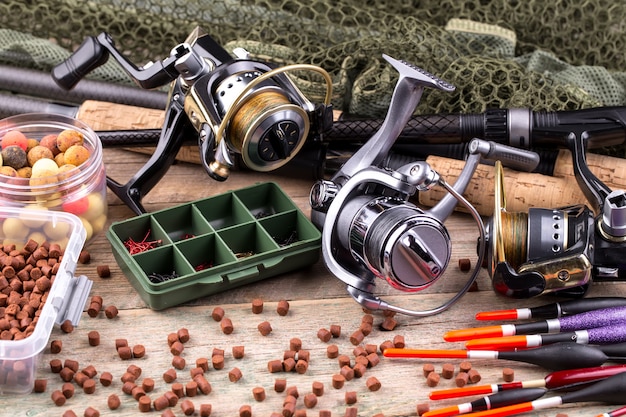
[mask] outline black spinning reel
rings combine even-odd
[[[546,137],[552,137],[555,143],[562,143],[571,151],[575,177],[591,208],[583,204],[552,209],[540,208],[530,208],[527,214],[506,212],[506,201],[503,185],[503,174],[500,165],[496,169],[495,202],[494,213],[487,226],[489,270],[495,291],[514,298],[526,298],[548,293],[571,297],[583,297],[593,281],[626,281],[626,192],[619,190],[612,191],[591,172],[586,162],[585,154],[589,138],[588,129],[598,129],[593,123],[588,124],[576,122],[571,125],[543,129],[541,134]]]
[[[70,89],[89,72],[106,62],[111,54],[141,88],[152,89],[170,83],[169,100],[159,140],[153,155],[143,168],[123,186],[108,177],[108,185],[137,215],[146,212],[140,201],[156,184],[169,168],[182,144],[191,137],[197,138],[203,167],[212,178],[221,181],[226,180],[238,156],[249,169],[263,172],[277,169],[291,160],[308,140],[315,141],[332,125],[332,109],[330,103],[332,91],[332,81],[328,73],[317,66],[302,64],[273,68],[268,64],[250,59],[245,50],[236,50],[234,58],[208,35],[196,28],[186,41],[174,47],[166,59],[139,68],[130,62],[117,50],[111,37],[106,33],[87,38],[69,58],[54,68],[52,76],[62,88]],[[328,86],[324,102],[315,104],[305,97],[287,75],[288,71],[312,71],[321,75]]]

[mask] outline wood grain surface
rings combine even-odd
[[[78,266],[76,273],[86,275],[94,281],[91,295],[101,295],[105,306],[114,305],[120,310],[117,319],[107,319],[102,311],[95,319],[84,313],[78,327],[69,335],[55,327],[49,339],[62,341],[62,352],[54,355],[46,347],[38,364],[37,377],[48,381],[45,393],[0,397],[0,416],[63,416],[68,409],[81,417],[89,406],[97,409],[101,416],[161,415],[162,411],[139,412],[137,399],[123,393],[121,378],[131,364],[143,370],[137,382],[150,377],[156,382],[154,391],[147,393],[153,401],[173,387],[163,379],[163,373],[172,367],[173,356],[167,342],[169,334],[184,328],[191,334],[181,355],[186,361],[185,367],[177,371],[177,382],[185,384],[191,380],[190,372],[199,358],[210,358],[215,348],[225,351],[224,369],[209,369],[205,374],[212,387],[212,393],[185,398],[194,404],[196,417],[201,404],[212,404],[212,416],[238,416],[241,405],[250,405],[254,416],[281,415],[285,393],[274,392],[274,380],[285,378],[289,387],[296,387],[299,394],[296,408],[305,410],[307,416],[317,416],[325,409],[335,416],[345,416],[347,407],[357,407],[359,416],[417,416],[417,404],[428,403],[431,409],[476,399],[450,400],[437,402],[428,400],[429,388],[422,373],[423,360],[380,359],[380,363],[338,389],[332,387],[331,377],[339,371],[338,361],[326,357],[326,348],[333,343],[354,362],[354,346],[350,340],[366,313],[348,296],[342,283],[327,272],[322,260],[313,266],[160,311],[150,310],[133,289],[115,261],[106,237],[100,233],[86,248],[91,254],[91,263]],[[473,319],[477,311],[540,305],[555,299],[510,300],[492,292],[486,271],[482,269],[478,281],[478,291],[469,293],[450,309],[436,316],[421,318],[395,315],[397,326],[390,331],[379,328],[385,316],[373,311],[374,329],[359,346],[376,345],[402,337],[407,347],[440,349],[461,348],[461,343],[445,343],[441,337],[446,330],[481,325]],[[200,166],[182,162],[174,165],[142,202],[149,211],[170,207],[263,181],[275,181],[308,216],[310,181],[248,172],[234,172],[229,180],[221,183],[209,179]],[[474,265],[477,233],[475,225],[469,216],[456,212],[446,223],[453,240],[453,258],[443,278],[427,291],[410,294],[391,290],[383,281],[377,285],[387,301],[404,307],[422,309],[438,305],[457,290],[470,276],[460,271],[457,263],[460,258],[470,258]],[[50,394],[63,385],[59,375],[50,372],[51,359],[73,359],[79,362],[80,370],[92,364],[100,374],[110,371],[114,381],[108,388],[97,382],[95,394],[86,394],[76,384],[76,394],[62,406],[54,406]],[[472,364],[481,374],[483,383],[501,384],[503,367],[512,367],[518,380],[543,378],[550,371],[532,365],[494,360],[473,360]],[[108,174],[122,184],[147,161],[147,156],[118,149],[105,149],[104,157]],[[303,348],[310,352],[309,366],[304,374],[293,372],[269,373],[268,361],[282,359],[292,337],[301,339]],[[565,406],[532,413],[536,416],[552,416],[563,413],[573,416],[593,416],[617,407],[609,405],[586,403]],[[140,359],[122,360],[115,350],[115,339],[127,339],[129,346],[144,345],[147,354]],[[109,191],[109,223],[134,217],[133,213]],[[589,296],[626,295],[624,283],[594,284]],[[235,326],[232,334],[224,334],[210,313],[219,305]],[[324,393],[313,408],[305,408],[303,397],[310,392],[315,381],[324,383]],[[326,343],[318,338],[318,330],[339,324],[342,334]],[[288,300],[291,308],[286,316],[278,316],[276,307],[279,300]],[[250,306],[255,297],[264,300],[264,312],[254,315]],[[113,394],[120,396],[121,406],[115,411],[108,409],[107,398]],[[87,334],[94,330],[100,333],[101,345],[89,346]],[[110,278],[98,278],[96,267],[108,264],[112,273]],[[271,323],[272,331],[267,337],[261,335],[256,326],[265,321]],[[366,385],[368,377],[376,377],[382,385],[378,391],[370,391]],[[265,401],[255,401],[251,390],[263,387],[267,395]],[[236,360],[231,353],[234,346],[245,346],[245,357]],[[228,373],[236,367],[242,372],[242,378],[232,383]],[[436,370],[449,361],[457,368],[460,360],[433,360]],[[454,388],[454,380],[441,379],[438,388]],[[347,392],[356,392],[357,403],[346,405]],[[177,417],[183,415],[180,403],[171,409]]]

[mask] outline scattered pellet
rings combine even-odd
[[[430,407],[428,403],[418,403],[416,407],[416,411],[418,416],[421,416],[427,412],[430,411]]]
[[[161,395],[163,396],[158,397],[154,400],[152,405],[153,405],[154,410],[159,411],[161,411],[165,409],[170,406],[168,399],[165,395]]]
[[[278,315],[282,316],[286,316],[288,314],[290,306],[289,302],[286,300],[280,300],[277,305],[277,311]]]
[[[184,415],[185,415],[189,416],[193,414],[195,410],[195,407],[193,402],[189,400],[183,400],[181,403],[181,409]]]
[[[176,417],[175,413],[171,410],[173,409],[165,409],[161,415],[160,417]]]
[[[264,401],[266,397],[265,389],[262,387],[254,387],[252,391],[254,399],[259,402]]]
[[[196,381],[192,380],[193,381],[188,381],[185,385],[185,395],[188,397],[194,397],[197,395],[198,389],[198,385]]]
[[[365,374],[367,370],[367,366],[365,364],[361,363],[356,363],[353,367],[354,377],[357,378],[361,378]]]
[[[223,355],[213,355],[211,359],[212,361],[212,365],[214,369],[219,370],[223,369],[225,362],[225,360]]]
[[[468,258],[461,258],[458,260],[458,264],[459,268],[462,272],[466,272],[470,270],[471,268],[471,260]]]
[[[176,380],[177,378],[177,374],[175,369],[173,368],[171,368],[162,374],[163,378],[166,383],[170,383]]]
[[[251,406],[246,404],[247,405],[242,405],[239,410],[239,416],[242,417],[252,417],[252,410]]]
[[[295,371],[299,374],[305,374],[308,368],[308,363],[306,360],[300,359],[296,362],[295,367]]]
[[[135,382],[137,378],[136,375],[131,372],[125,372],[120,379],[123,383],[130,382]]]
[[[302,349],[302,341],[300,338],[294,337],[290,339],[289,344],[289,349],[292,351],[297,352]]]
[[[129,346],[121,346],[121,347],[117,349],[117,350],[119,357],[123,360],[128,360],[132,359],[133,355],[132,350]]]
[[[183,397],[185,393],[184,390],[184,386],[182,383],[178,382],[174,382],[171,386],[171,390],[178,398],[182,398]]]
[[[82,387],[85,394],[93,394],[96,390],[96,382],[94,379],[88,378],[83,382]]]
[[[98,331],[93,330],[88,333],[88,342],[90,346],[98,346],[100,343],[100,335]]]
[[[332,384],[333,388],[337,389],[341,389],[344,385],[346,380],[345,377],[341,374],[334,374],[332,377]]]
[[[476,383],[480,382],[481,378],[482,378],[479,372],[474,368],[473,368],[468,371],[468,378],[471,383]]]
[[[358,358],[358,357],[363,356],[363,357],[367,355],[367,352],[363,346],[359,345],[353,349],[353,355]]]
[[[137,344],[133,346],[132,351],[132,356],[135,358],[140,358],[144,357],[146,352],[145,347],[145,346],[141,344]]]
[[[96,409],[90,406],[86,408],[84,412],[84,417],[98,417],[100,416],[100,412]]]
[[[506,382],[510,382],[514,381],[514,370],[511,368],[510,368],[506,367],[508,368],[503,368],[502,372],[503,380]]]
[[[180,370],[184,369],[186,365],[186,361],[184,357],[176,355],[177,356],[173,356],[171,363],[171,364],[175,369]]]
[[[264,303],[262,299],[258,298],[256,298],[252,300],[252,304],[251,308],[253,314],[259,314],[263,312]]]
[[[467,361],[462,361],[459,365],[459,371],[462,372],[468,372],[472,369],[472,365],[471,362]]]
[[[223,308],[221,307],[215,307],[212,311],[211,317],[212,317],[214,321],[220,322],[223,318],[225,314],[225,312]]]
[[[46,391],[47,383],[47,379],[35,379],[34,383],[33,390],[36,393],[41,393]]]
[[[283,372],[283,361],[279,360],[272,360],[268,362],[268,371],[271,373]]]
[[[78,386],[83,387],[84,383],[89,377],[83,373],[82,372],[78,372],[74,374],[74,380],[77,384]]]
[[[306,393],[303,399],[304,404],[306,408],[312,408],[316,406],[318,401],[318,400],[317,396],[313,393]]]
[[[190,336],[189,332],[187,328],[180,328],[177,332],[177,334],[178,338],[181,343],[185,343],[189,341],[190,337]]]
[[[50,352],[53,354],[57,354],[61,352],[62,350],[62,341],[60,340],[52,340],[50,344]]]
[[[203,369],[204,373],[205,372],[209,370],[209,363],[207,358],[203,357],[196,359],[196,367]]]
[[[107,399],[107,405],[111,410],[115,410],[120,407],[121,403],[121,401],[118,395],[114,394],[110,394]]]
[[[210,417],[212,410],[212,405],[207,403],[202,403],[204,404],[200,404],[200,408],[199,413],[200,413],[200,417]]]
[[[83,264],[87,264],[90,262],[91,258],[90,254],[87,250],[83,250],[79,253],[78,262],[78,263]]]
[[[56,406],[61,406],[65,404],[67,398],[66,398],[60,390],[56,390],[52,392],[51,396],[52,400]]]
[[[453,378],[455,371],[455,367],[453,364],[449,363],[444,363],[442,366],[441,376],[445,379],[449,379]]]
[[[282,363],[283,369],[286,372],[291,372],[295,370],[296,362],[294,358],[293,357],[289,357],[285,359],[284,359]]]
[[[205,371],[201,368],[200,367],[197,367],[190,369],[190,375],[192,379],[196,377],[198,375],[203,375]]]
[[[396,320],[392,317],[386,317],[383,321],[380,326],[381,330],[390,331],[394,330],[398,324]]]
[[[267,321],[262,321],[257,327],[262,336],[266,336],[270,334],[272,332],[272,328],[271,324]]]
[[[351,334],[350,338],[350,342],[354,345],[358,345],[364,340],[365,336],[365,335],[362,330],[363,329],[358,329]]]
[[[110,305],[105,308],[105,315],[107,318],[108,319],[112,319],[118,316],[119,312],[116,306],[112,305]]]
[[[326,351],[326,356],[331,359],[337,358],[339,354],[339,349],[337,345],[333,344],[329,345],[328,344]]]
[[[211,385],[206,378],[202,375],[198,375],[193,379],[197,384],[198,388],[201,393],[207,395],[212,391],[212,387]]]
[[[467,384],[469,380],[469,376],[467,372],[461,371],[455,376],[455,383],[458,388],[463,387]]]
[[[66,333],[70,333],[74,330],[74,326],[71,322],[70,320],[65,320],[61,325],[60,327],[63,332]]]
[[[77,417],[77,415],[73,410],[69,409],[63,413],[62,417]]]
[[[321,341],[326,343],[329,342],[332,337],[332,335],[330,331],[328,329],[324,328],[320,328],[317,333],[317,336]]]
[[[363,334],[365,336],[369,335],[372,332],[373,328],[373,324],[368,322],[362,322],[359,327],[359,329]]]
[[[97,374],[98,372],[94,366],[92,365],[88,365],[88,366],[84,368],[81,372],[86,375],[90,378],[94,378]]]
[[[403,335],[395,335],[393,339],[393,344],[395,348],[404,348],[405,346],[405,339]]]
[[[378,346],[370,343],[371,344],[366,344],[364,348],[367,354],[377,353],[378,351]]]
[[[127,381],[123,383],[122,388],[122,392],[123,392],[128,395],[132,395],[132,392],[135,387],[137,387],[137,384],[133,381]]]
[[[111,276],[111,272],[109,266],[107,265],[98,265],[96,268],[97,275],[101,278],[108,278]]]
[[[347,355],[339,355],[338,358],[337,357],[339,367],[341,368],[345,366],[350,366],[351,362],[351,360],[349,356]]]
[[[439,383],[441,377],[438,373],[433,371],[434,372],[430,372],[426,379],[426,382],[429,387],[436,387]]]
[[[106,387],[106,386],[110,386],[113,380],[113,377],[111,373],[107,371],[103,372],[102,372],[99,379],[101,384]]]
[[[115,346],[116,350],[118,350],[122,347],[126,347],[128,346],[128,342],[127,339],[121,338],[117,339],[115,339]]]
[[[171,354],[176,356],[180,356],[184,350],[184,345],[178,340],[177,340],[170,345],[170,352]]]
[[[368,363],[368,367],[373,367],[377,366],[380,362],[380,358],[378,354],[376,353],[371,353],[366,356]]]
[[[309,351],[304,349],[300,349],[301,350],[297,351],[296,356],[295,358],[298,360],[303,360],[309,362],[310,358],[310,353]]]
[[[371,391],[378,391],[381,387],[381,383],[375,376],[371,376],[366,380],[366,384],[367,388]]]
[[[231,382],[235,382],[239,381],[242,377],[242,373],[240,369],[236,367],[232,369],[231,369],[228,374],[229,379]]]
[[[142,396],[138,398],[138,408],[140,412],[150,412],[152,409],[152,401],[149,396],[145,395]]]
[[[137,379],[141,376],[142,372],[142,369],[138,366],[134,364],[131,364],[127,367],[126,372],[130,373]]]
[[[233,333],[234,329],[232,321],[228,318],[222,318],[220,322],[221,329],[223,333],[227,335],[231,334]]]
[[[341,335],[341,326],[337,324],[331,324],[330,327],[330,331],[333,338],[339,338]]]
[[[344,417],[358,417],[358,408],[356,407],[346,407],[344,415]]]
[[[64,382],[68,382],[73,380],[75,373],[72,369],[67,367],[63,367],[63,368],[59,373],[60,377]]]
[[[479,289],[478,280],[477,282],[476,280],[472,282],[468,290],[468,292],[475,292],[479,291]]]
[[[61,390],[62,393],[65,398],[68,399],[72,398],[75,392],[75,388],[73,384],[71,382],[67,382],[62,385]]]
[[[274,388],[275,392],[280,393],[284,392],[285,391],[287,382],[286,379],[281,378],[277,378],[274,382]]]
[[[357,401],[357,395],[356,391],[346,391],[345,394],[345,403],[349,405],[355,404]]]
[[[385,349],[390,348],[394,348],[393,342],[390,340],[386,340],[379,345],[379,350],[380,348],[381,353],[384,353]]]
[[[330,410],[320,410],[319,413],[319,417],[331,417],[332,414]]]

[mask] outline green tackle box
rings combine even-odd
[[[145,214],[112,224],[107,233],[116,261],[143,300],[154,310],[160,310],[192,300],[297,269],[317,262],[320,254],[321,233],[275,182],[266,182],[166,209]]]

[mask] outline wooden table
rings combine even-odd
[[[143,369],[138,384],[146,377],[157,382],[153,392],[146,393],[154,400],[173,388],[161,377],[172,365],[173,356],[168,345],[168,335],[185,327],[191,335],[181,355],[186,361],[184,369],[177,371],[177,382],[186,384],[198,358],[211,358],[214,349],[224,349],[225,361],[223,370],[210,369],[205,375],[213,392],[186,398],[194,403],[197,416],[201,404],[212,404],[212,416],[238,416],[241,405],[251,405],[253,416],[269,416],[274,412],[281,413],[286,393],[274,392],[275,379],[283,379],[300,394],[296,407],[304,409],[303,397],[312,391],[312,382],[323,382],[324,392],[315,406],[306,410],[306,415],[316,416],[326,409],[334,416],[344,416],[347,406],[345,396],[347,392],[356,392],[358,416],[416,416],[419,403],[428,403],[432,409],[468,401],[476,397],[437,402],[428,400],[429,388],[422,373],[423,359],[391,360],[380,356],[380,363],[360,377],[346,382],[342,389],[334,389],[331,384],[332,375],[339,372],[338,361],[326,357],[328,344],[337,344],[340,353],[350,356],[354,364],[354,346],[350,341],[351,334],[358,329],[366,312],[348,296],[342,283],[327,272],[321,259],[313,266],[161,311],[150,310],[133,289],[114,260],[108,241],[103,232],[85,248],[91,253],[91,263],[77,267],[77,274],[85,274],[94,281],[91,295],[101,295],[105,306],[114,305],[120,310],[117,319],[107,319],[102,311],[95,319],[84,313],[79,326],[69,335],[55,327],[49,340],[62,340],[62,352],[54,355],[46,347],[38,366],[38,378],[48,379],[46,393],[0,398],[0,414],[10,416],[60,416],[69,409],[81,417],[88,406],[99,410],[100,415],[140,416],[137,399],[123,393],[121,378],[131,364]],[[375,311],[373,330],[360,345],[378,345],[402,336],[407,347],[444,349],[461,348],[463,344],[443,342],[442,335],[447,330],[480,325],[473,318],[478,311],[545,304],[553,299],[513,300],[498,296],[491,289],[487,272],[482,270],[478,280],[478,291],[469,293],[450,309],[436,316],[421,318],[395,315],[397,326],[389,332],[378,328],[384,317]],[[234,172],[228,181],[221,183],[211,180],[197,164],[179,163],[172,166],[164,178],[142,201],[150,212],[264,181],[276,181],[306,214],[310,213],[308,198],[311,181],[249,172]],[[455,213],[446,223],[453,239],[453,257],[444,278],[431,289],[421,293],[398,293],[381,282],[379,287],[386,300],[408,308],[422,309],[438,305],[470,275],[458,269],[459,258],[469,258],[475,263],[476,228],[470,216]],[[52,403],[51,393],[63,385],[59,375],[51,373],[49,363],[53,358],[78,360],[81,369],[93,364],[99,374],[108,371],[115,377],[111,386],[105,387],[98,382],[95,394],[86,394],[77,385],[75,395],[59,408]],[[514,367],[517,380],[543,378],[550,371],[528,364],[490,360],[473,360],[472,364],[482,377],[481,383],[501,383],[503,367]],[[105,162],[109,175],[123,183],[148,160],[145,155],[118,149],[105,149]],[[268,361],[282,358],[292,338],[301,338],[303,349],[310,351],[309,367],[304,374],[293,372],[269,373]],[[591,416],[617,407],[603,404],[577,404],[538,412],[533,415],[552,416],[560,412],[575,416]],[[115,339],[126,338],[130,346],[145,345],[146,355],[141,359],[121,360],[115,349]],[[135,215],[109,191],[109,222],[127,219]],[[626,295],[626,285],[617,283],[594,284],[590,296]],[[216,306],[221,306],[234,325],[234,332],[226,336],[210,315]],[[320,341],[317,330],[341,325],[341,335],[328,342]],[[107,406],[107,397],[115,393],[122,399],[120,408],[112,412]],[[276,313],[277,302],[284,299],[290,302],[290,311],[285,317]],[[99,346],[89,346],[87,334],[96,329],[102,338]],[[262,314],[252,314],[251,301],[257,298],[265,301]],[[382,385],[378,391],[369,391],[365,380],[374,375]],[[107,264],[113,273],[110,278],[99,278],[95,268]],[[254,401],[252,389],[263,387],[267,396],[264,401]],[[267,320],[274,330],[263,337],[256,326]],[[245,358],[233,359],[232,346],[245,346]],[[446,361],[458,368],[459,360],[433,360],[438,372]],[[242,378],[231,383],[228,373],[235,368],[241,370]],[[442,379],[437,388],[454,388],[454,380]],[[184,415],[179,404],[172,409],[177,416]],[[144,415],[162,415],[154,409]]]

